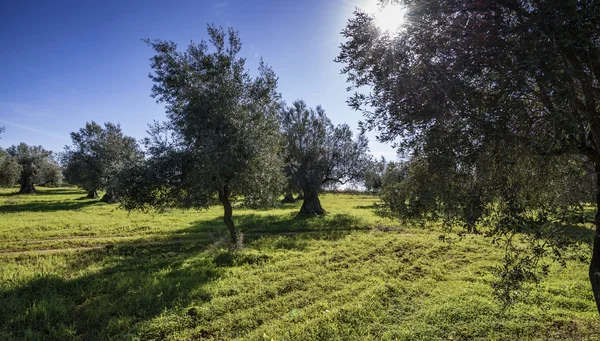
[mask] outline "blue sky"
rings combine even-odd
[[[147,76],[150,71],[149,60],[154,52],[142,42],[142,38],[173,40],[183,49],[192,40],[197,42],[206,37],[206,24],[211,23],[239,30],[243,45],[242,53],[247,59],[247,67],[255,69],[261,56],[275,71],[280,78],[279,89],[287,103],[302,97],[310,106],[322,105],[334,123],[347,123],[356,130],[361,114],[347,107],[346,79],[339,71],[342,65],[332,62],[338,53],[342,38],[340,32],[356,7],[364,7],[377,0],[242,0],[100,1],[92,0],[63,1],[14,1],[0,0],[0,124],[7,129],[0,139],[0,146],[4,147],[21,142],[43,146],[59,152],[70,142],[69,133],[78,130],[88,121],[120,123],[126,134],[138,138],[146,136],[147,123],[165,118],[163,108],[150,97],[151,82]],[[377,143],[373,134],[369,134],[372,153],[394,159],[396,155],[390,146]]]

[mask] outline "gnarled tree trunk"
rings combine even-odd
[[[36,190],[32,181],[23,181],[21,184],[19,194],[35,194],[36,192]]]
[[[304,199],[303,204],[300,211],[300,214],[315,215],[322,215],[326,212],[322,207],[318,195],[318,191],[314,190],[304,190]]]
[[[283,198],[282,203],[293,203],[297,200],[295,200],[292,193],[286,193],[284,196],[284,200]]]
[[[116,203],[117,201],[116,197],[113,194],[111,190],[107,190],[107,191],[100,201],[105,203],[112,204]]]
[[[99,197],[97,191],[98,190],[90,190],[87,195],[86,198],[89,199],[97,199]]]
[[[229,231],[232,242],[235,247],[239,241],[239,234],[236,228],[232,218],[232,207],[229,198],[230,193],[227,188],[222,189],[224,190],[219,191],[219,198],[222,204],[224,209],[224,213],[223,220],[225,224]]]
[[[596,201],[597,211],[595,217],[595,232],[593,244],[593,252],[591,261],[589,269],[589,275],[596,304],[598,312],[600,313],[600,166],[596,166],[596,175],[597,179],[596,190]]]

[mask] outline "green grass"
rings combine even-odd
[[[511,309],[503,313],[492,296],[490,267],[499,264],[503,251],[481,236],[468,236],[454,243],[439,241],[441,231],[435,227],[410,227],[378,216],[372,208],[375,197],[353,195],[324,195],[321,201],[330,214],[322,218],[296,218],[299,204],[258,211],[235,209],[233,218],[245,234],[245,249],[231,254],[224,247],[227,235],[221,221],[221,210],[218,206],[205,211],[175,211],[158,215],[124,212],[113,206],[82,198],[86,193],[71,188],[45,189],[35,196],[15,196],[8,190],[0,190],[0,340],[106,340],[534,340],[600,340],[600,324],[587,279],[587,264],[570,260],[566,268],[552,266],[550,276]]]

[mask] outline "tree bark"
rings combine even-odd
[[[283,198],[282,203],[294,203],[296,201],[291,193],[287,193],[286,195],[285,193],[284,200]]]
[[[85,197],[88,199],[97,199],[99,197],[97,191],[95,190],[91,190],[87,193],[89,194]]]
[[[232,207],[229,199],[229,195],[230,195],[229,191],[225,188],[219,192],[219,198],[222,204],[224,209],[224,213],[223,220],[225,224],[229,231],[232,242],[235,247],[239,243],[239,234],[236,228],[232,218]]]
[[[325,214],[325,210],[322,207],[318,195],[318,191],[310,190],[304,190],[304,197],[303,204],[300,211],[300,214],[315,215],[321,215]]]
[[[593,245],[593,251],[589,269],[589,276],[598,312],[600,313],[600,165],[596,165],[596,205],[595,226],[595,231]]]
[[[112,194],[112,191],[108,190],[107,191],[100,201],[105,203],[112,204],[117,203],[116,197]]]
[[[20,189],[19,194],[35,194],[36,192],[36,190],[33,183],[29,182],[23,182],[21,185]]]

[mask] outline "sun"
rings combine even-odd
[[[396,4],[394,4],[381,7],[376,5],[371,7],[369,13],[371,13],[375,19],[375,23],[380,30],[384,32],[394,33],[404,25],[406,21],[407,8]]]

